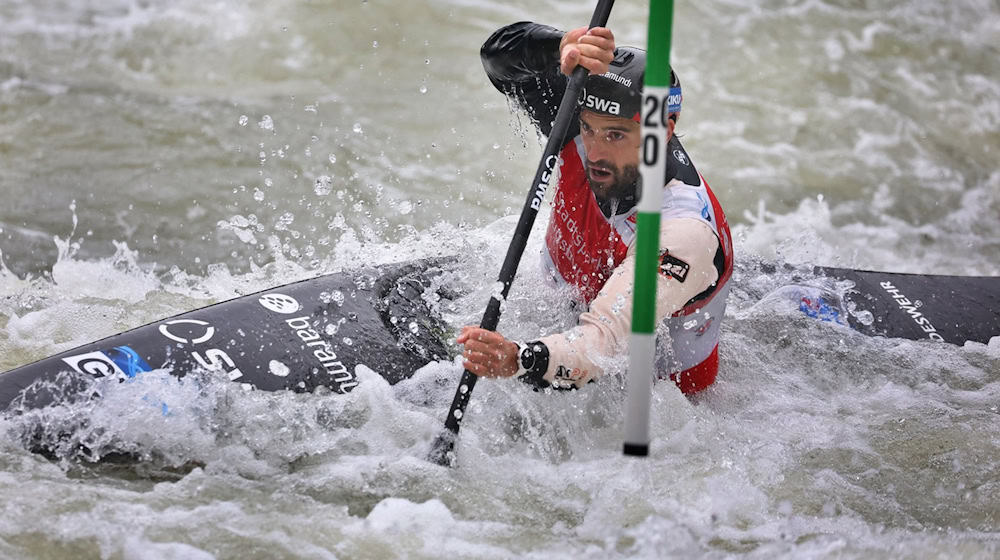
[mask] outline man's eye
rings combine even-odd
[[[619,141],[624,138],[623,134],[619,132],[609,132],[607,136],[610,142],[611,141]]]

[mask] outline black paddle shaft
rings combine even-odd
[[[565,138],[573,117],[579,95],[589,71],[581,66],[577,66],[572,73],[566,90],[562,98],[546,145],[501,269],[498,280],[502,286],[499,296],[495,294],[491,297],[480,325],[484,329],[495,331],[499,321],[501,301],[506,299],[528,240],[529,235],[558,160],[558,155],[565,142]],[[466,369],[463,373],[445,422],[445,430],[435,439],[428,460],[442,466],[452,464],[450,453],[453,449],[463,416],[478,378]],[[605,26],[615,0],[599,0],[589,25],[590,28]]]

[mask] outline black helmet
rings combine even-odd
[[[646,59],[646,51],[633,47],[617,47],[614,53],[614,58],[610,63],[608,72],[600,75],[589,75],[578,101],[580,108],[606,115],[632,119],[638,122],[641,116],[642,92]],[[668,114],[679,113],[681,106],[681,86],[678,78],[671,68],[670,104],[668,108]]]

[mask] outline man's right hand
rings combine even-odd
[[[518,370],[518,348],[517,344],[508,340],[501,334],[475,326],[464,326],[456,342],[465,346],[462,356],[464,360],[463,367],[470,372],[479,376],[490,377],[510,377],[516,374]]]
[[[591,74],[602,74],[608,71],[609,63],[613,60],[615,46],[613,33],[609,29],[602,27],[589,28],[581,27],[565,33],[560,44],[560,59],[561,71],[567,76],[571,75],[576,66],[580,65],[589,70]]]

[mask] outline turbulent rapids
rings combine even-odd
[[[678,133],[726,208],[737,254],[715,386],[688,399],[669,383],[653,384],[650,458],[642,461],[621,457],[623,373],[618,367],[583,390],[547,394],[515,381],[481,380],[464,418],[456,469],[425,461],[461,376],[452,330],[481,318],[542,148],[524,113],[515,113],[483,76],[479,47],[497,27],[525,18],[567,29],[586,23],[595,2],[486,1],[354,2],[151,0],[4,0],[0,5],[0,367],[0,553],[2,558],[534,558],[577,560],[656,558],[886,558],[995,560],[1000,552],[1000,343],[986,314],[1000,268],[1000,59],[996,2],[676,1],[673,63],[686,84]],[[517,341],[572,329],[578,314],[558,305],[565,295],[548,288],[536,262],[545,229],[533,233],[497,330]],[[649,2],[617,2],[610,23],[621,45],[645,41]],[[453,255],[458,258],[410,273],[394,265]],[[280,390],[246,390],[248,379]],[[552,205],[539,201],[541,227]]]

